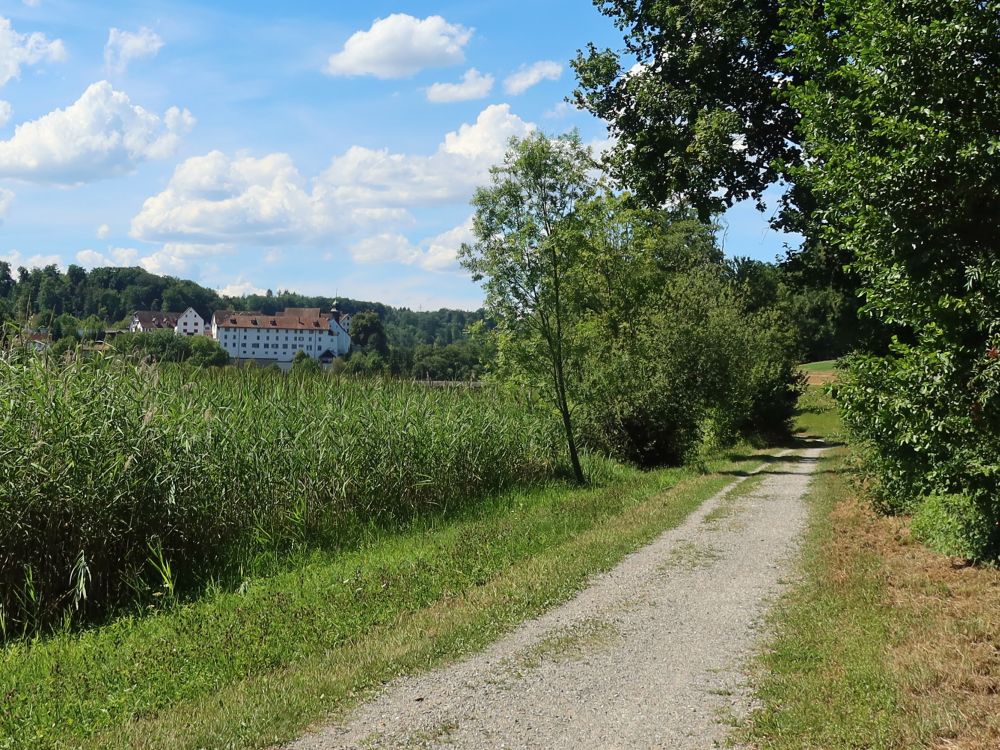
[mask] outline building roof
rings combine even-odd
[[[134,317],[137,321],[144,329],[159,328],[166,328],[173,329],[176,327],[180,314],[174,313],[165,313],[154,311],[138,311],[134,313]]]
[[[341,317],[339,312],[322,313],[320,308],[289,308],[275,315],[265,315],[259,312],[241,312],[224,310],[216,311],[213,316],[213,324],[219,327],[265,330],[275,329],[296,330],[329,330],[331,319],[337,321]]]

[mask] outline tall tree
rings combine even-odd
[[[491,169],[491,184],[477,190],[473,199],[475,244],[463,245],[460,254],[462,264],[484,283],[487,310],[498,325],[499,356],[529,379],[543,379],[561,417],[574,476],[579,483],[585,482],[574,431],[569,376],[575,359],[570,333],[573,321],[569,279],[581,255],[584,240],[579,207],[595,193],[596,186],[589,174],[595,165],[588,149],[583,146],[577,134],[551,139],[540,133],[513,140],[502,164]]]
[[[609,159],[610,170],[641,200],[655,206],[682,199],[705,221],[734,203],[749,198],[761,199],[764,189],[781,177],[784,166],[799,162],[796,132],[798,114],[781,95],[789,80],[780,73],[787,49],[778,33],[781,21],[779,0],[753,0],[739,3],[699,0],[593,0],[623,33],[625,48],[620,52],[591,45],[572,62],[580,84],[574,95],[578,104],[607,122],[616,142]]]

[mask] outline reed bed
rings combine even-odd
[[[558,471],[559,429],[547,413],[488,389],[430,389],[415,383],[342,379],[327,375],[295,376],[255,369],[192,370],[160,367],[100,356],[56,364],[26,353],[0,352],[0,641],[103,616],[126,607],[170,600],[200,587],[238,579],[254,561],[304,548],[346,544],[366,527],[399,525],[416,515],[453,509],[510,486],[543,480]]]

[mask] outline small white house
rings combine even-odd
[[[165,313],[153,311],[136,311],[129,326],[129,331],[133,333],[151,332],[155,330],[172,329],[176,334],[189,336],[202,335],[206,332],[206,322],[193,308],[189,307],[182,313]]]
[[[328,362],[350,351],[350,316],[336,311],[324,313],[318,308],[288,308],[277,315],[267,315],[257,312],[216,311],[213,315],[210,334],[234,360],[252,360],[262,363],[290,364],[297,352],[302,351],[314,359]]]

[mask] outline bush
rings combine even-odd
[[[1000,537],[995,510],[989,500],[964,494],[931,495],[921,503],[914,514],[911,527],[915,538],[945,554],[956,556],[975,561],[979,561],[994,558],[1000,550]]]
[[[592,333],[585,343],[590,355],[580,401],[582,431],[588,445],[646,466],[683,463],[705,440],[726,445],[741,437],[787,435],[801,385],[788,334],[771,311],[748,315],[736,290],[723,278],[715,266],[705,266],[674,275],[659,295],[652,298],[618,339],[610,339],[602,328]]]

